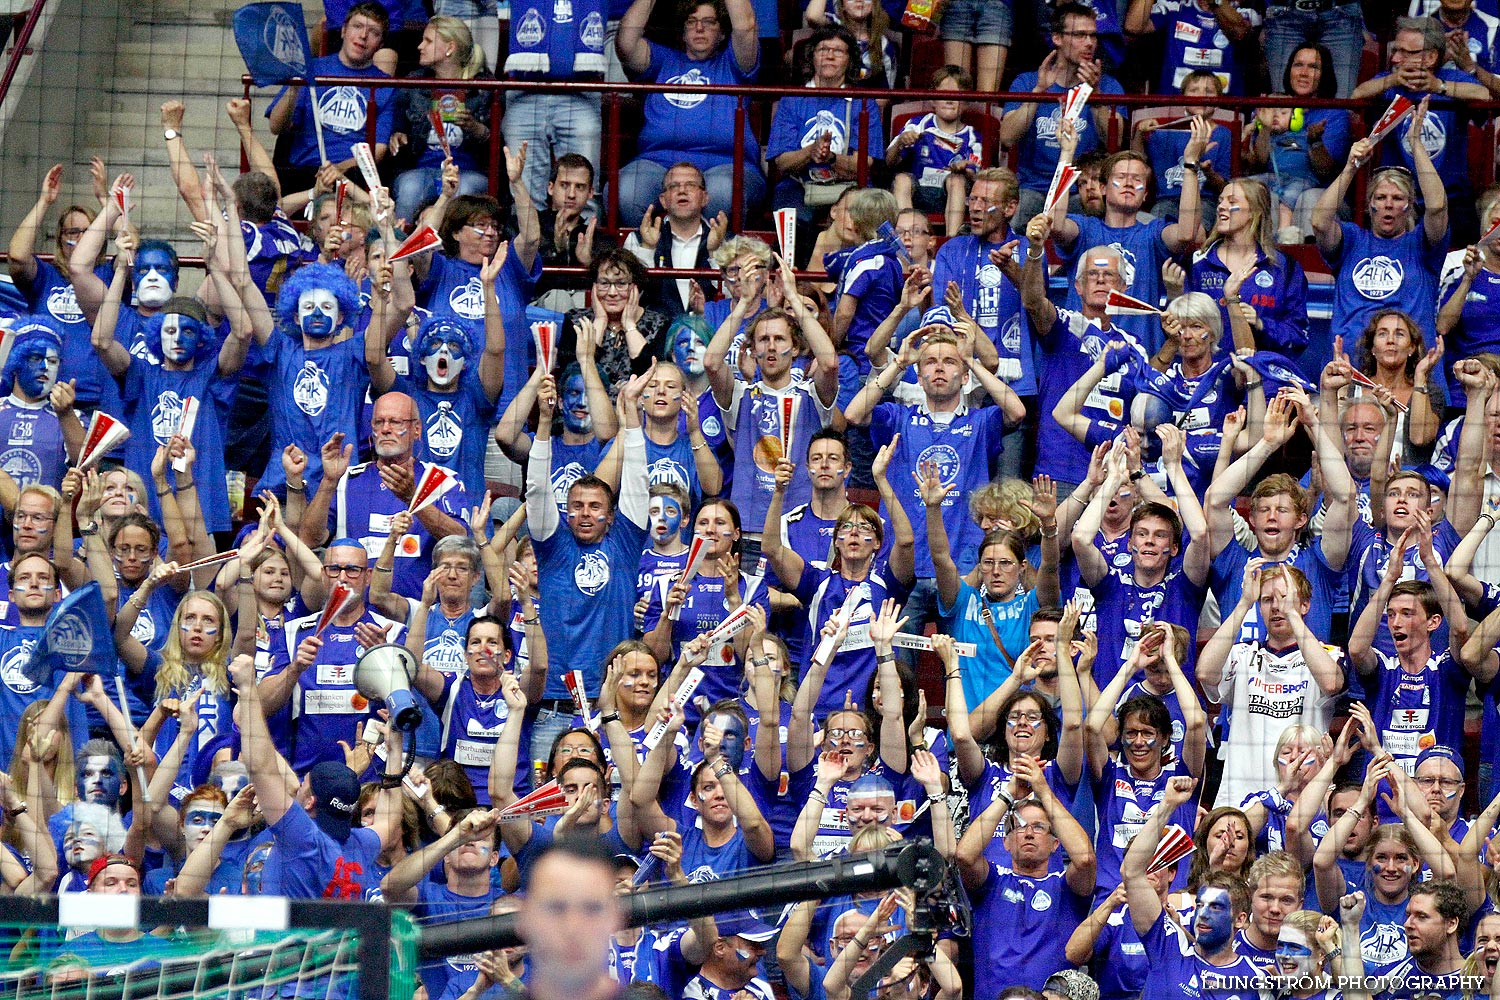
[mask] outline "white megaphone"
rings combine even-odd
[[[416,676],[418,665],[410,651],[402,645],[387,643],[368,648],[359,657],[355,666],[354,677],[355,686],[359,693],[371,701],[383,701],[389,713],[389,721],[400,731],[413,732],[421,725],[422,713],[411,690],[411,684]]]

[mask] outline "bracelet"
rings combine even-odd
[[[933,804],[946,804],[947,800],[947,796],[941,793],[934,793],[927,796],[928,801]]]
[[[1426,386],[1418,386],[1413,388],[1412,392],[1430,395],[1430,387]]]
[[[1013,809],[1015,803],[1015,799],[1012,793],[1006,788],[1002,786],[995,794],[995,799],[1004,803],[1008,810]]]
[[[853,944],[857,945],[860,950],[862,951],[867,948],[869,943],[868,940],[861,941],[856,934],[851,940]]]
[[[704,443],[691,446],[691,450],[695,452],[703,449],[708,446],[706,440]]]
[[[809,799],[814,799],[827,805],[827,798],[825,793],[815,787],[809,794]]]
[[[237,578],[239,584],[253,584],[253,576],[241,576]]]
[[[176,488],[179,491],[194,489],[197,483],[191,482],[186,484],[178,483]]]
[[[384,567],[377,564],[373,571],[377,573],[393,573],[393,567]]]
[[[302,493],[306,493],[306,488],[305,483],[295,486],[288,482],[287,481],[286,487],[289,492]]]
[[[877,664],[892,663],[896,660],[893,654],[887,653],[889,654],[877,654]]]
[[[1246,383],[1245,388],[1247,390],[1259,388],[1263,385],[1263,380],[1254,380],[1256,381]]]
[[[1137,469],[1129,474],[1128,478],[1130,482],[1134,483],[1145,477],[1146,474],[1143,469]]]
[[[1041,253],[1033,254],[1030,248],[1027,249],[1026,256],[1028,260],[1039,261],[1045,256],[1045,253]]]
[[[12,809],[8,809],[4,810],[7,817],[13,817],[28,813],[29,806],[27,802],[21,801],[18,806]]]
[[[1182,164],[1183,169],[1197,172],[1200,168],[1200,164],[1195,161],[1188,161],[1184,160]]]
[[[540,625],[540,620],[539,616],[529,618],[523,618],[522,621],[524,625],[529,625],[533,626]]]
[[[398,775],[394,775],[384,774],[380,780],[380,787],[386,790],[395,789],[401,787],[402,783],[402,778]]]
[[[1497,523],[1495,515],[1489,512],[1481,512],[1477,517],[1486,518],[1490,521],[1492,527]]]
[[[618,712],[612,711],[601,715],[598,720],[601,725],[606,725],[615,722],[619,722],[621,718]]]
[[[945,681],[949,681],[957,679],[961,679],[961,672],[957,671],[944,676]]]
[[[80,526],[79,533],[82,536],[89,537],[98,536],[100,529],[98,523],[94,522],[86,526]]]
[[[446,814],[447,810],[441,803],[437,803],[427,814],[430,819],[435,817],[439,814]]]

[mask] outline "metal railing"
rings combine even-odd
[[[759,85],[697,85],[649,83],[604,83],[593,81],[448,80],[397,78],[374,81],[366,77],[319,76],[313,79],[318,86],[348,86],[366,90],[374,104],[375,91],[387,89],[451,89],[490,92],[491,98],[490,178],[493,192],[503,173],[500,123],[504,93],[599,93],[604,117],[599,177],[615,179],[620,169],[621,113],[627,99],[665,93],[719,95],[736,98],[731,161],[734,173],[731,219],[736,231],[744,228],[743,145],[751,101],[768,103],[784,96],[855,98],[859,101],[857,136],[865,135],[873,101],[952,100],[954,91],[927,89],[841,89]],[[1194,98],[1192,104],[1239,112],[1267,108],[1343,109],[1361,114],[1369,123],[1385,108],[1385,101],[1277,96]],[[1183,105],[1181,94],[1095,94],[1093,101],[1127,109]],[[1027,92],[967,93],[964,101],[989,108],[1010,103],[1051,103],[1062,95]],[[1500,112],[1500,101],[1467,102],[1433,96],[1433,107],[1459,106],[1469,111]],[[610,184],[604,222],[609,229],[619,229],[618,184]],[[1112,116],[1105,145],[1112,150],[1120,148],[1126,134],[1119,119]],[[860,147],[856,155],[858,185],[868,184],[870,152]],[[375,116],[367,116],[367,138],[373,145],[376,128]],[[250,100],[253,83],[248,75],[242,77],[243,95]],[[1237,168],[1240,142],[1236,135],[1232,155]]]
[[[18,72],[23,58],[34,54],[30,44],[47,0],[33,0],[33,4],[20,30],[13,41],[9,59],[0,75],[0,107],[3,107],[10,88]]]

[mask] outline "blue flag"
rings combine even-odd
[[[42,633],[23,672],[33,684],[48,685],[58,674],[73,671],[96,674],[102,677],[114,677],[120,675],[121,665],[115,653],[113,634],[106,612],[99,583],[92,581],[62,598],[49,614]]]
[[[286,2],[259,2],[245,5],[237,10],[233,20],[235,40],[249,72],[257,86],[269,86],[293,78],[306,78],[313,59],[301,4]]]

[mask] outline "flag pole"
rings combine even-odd
[[[329,161],[326,151],[323,130],[321,125],[320,112],[316,87],[313,82],[313,77],[311,73],[305,78],[309,90],[311,113],[320,159],[320,165],[328,165]]]
[[[133,749],[137,737],[137,732],[130,714],[123,677],[118,673],[114,678],[119,706],[121,710]],[[147,804],[151,804],[148,781],[147,782],[144,765],[137,763],[136,770],[140,791],[141,801]]]

